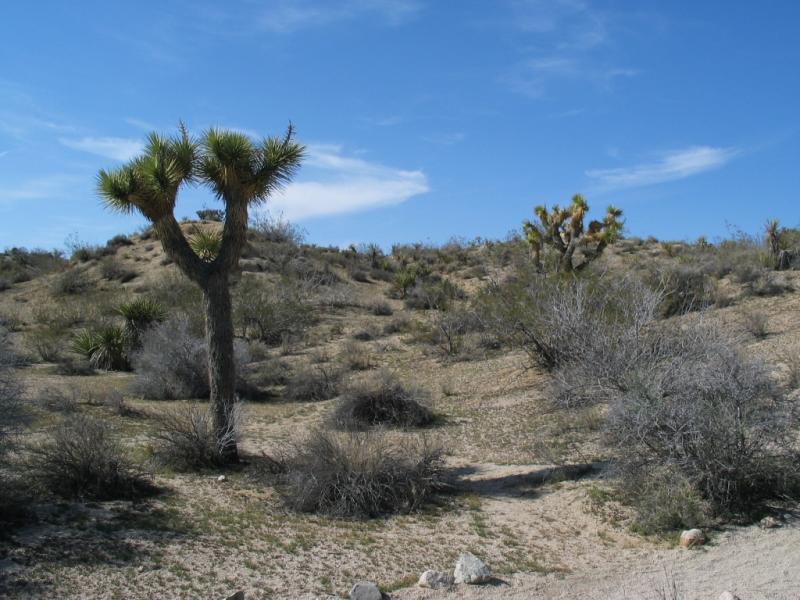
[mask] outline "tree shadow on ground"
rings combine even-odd
[[[21,597],[46,596],[58,583],[52,576],[52,569],[91,567],[99,565],[118,567],[140,567],[160,563],[164,547],[192,536],[193,532],[191,525],[181,519],[178,511],[170,507],[162,495],[158,501],[120,501],[110,502],[45,504],[33,507],[31,519],[0,541],[0,557],[4,562],[0,580],[0,597]]]
[[[512,473],[493,477],[472,477],[480,472],[477,468],[469,466],[454,469],[448,473],[451,489],[456,493],[484,496],[500,496],[509,497],[532,496],[545,484],[563,481],[572,481],[595,475],[606,467],[606,463],[600,462],[540,468],[533,468],[529,471]]]

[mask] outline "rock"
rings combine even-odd
[[[719,596],[718,600],[740,600],[738,596],[729,591],[725,591]]]
[[[217,479],[217,481],[221,483],[221,482],[225,482],[227,479],[225,475],[220,475]]]
[[[689,548],[699,545],[703,545],[706,540],[704,533],[699,529],[691,529],[682,532],[680,538],[680,544],[682,547]]]
[[[350,591],[349,596],[350,600],[382,600],[382,594],[376,583],[363,581],[355,584]]]
[[[432,570],[426,570],[420,577],[418,583],[418,587],[433,589],[445,589],[451,587],[454,583],[454,577],[450,574]]]
[[[459,583],[474,584],[487,582],[493,577],[490,568],[482,561],[470,553],[462,553],[459,558],[456,564],[454,574],[454,582]]]
[[[780,521],[774,517],[770,516],[766,516],[759,522],[760,526],[765,529],[771,529],[780,527],[781,525]]]
[[[244,591],[239,590],[241,591],[238,591],[232,595],[226,598],[226,600],[245,600],[245,596]]]

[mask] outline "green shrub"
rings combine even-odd
[[[636,509],[636,516],[633,529],[644,534],[654,534],[663,532],[689,529],[701,526],[709,522],[712,512],[710,507],[690,481],[678,469],[668,468],[654,468],[645,475],[641,473],[627,474],[621,481],[621,498]]]

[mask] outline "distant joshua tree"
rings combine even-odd
[[[612,206],[608,207],[603,221],[592,221],[584,228],[584,218],[589,209],[587,202],[580,194],[576,194],[568,207],[562,209],[557,204],[549,212],[544,205],[535,206],[534,212],[540,222],[536,223],[527,220],[522,223],[526,240],[530,246],[537,268],[543,269],[542,256],[546,247],[556,250],[559,256],[557,266],[558,272],[571,272],[577,269],[581,269],[600,256],[607,245],[615,242],[619,237],[624,223],[621,210]],[[577,266],[574,262],[574,252],[580,248],[585,260]]]
[[[152,223],[154,232],[169,257],[203,292],[209,367],[210,395],[219,450],[225,461],[237,462],[238,454],[235,438],[231,436],[236,382],[234,355],[232,312],[229,277],[237,265],[246,239],[249,207],[263,203],[274,192],[290,181],[300,164],[304,154],[304,147],[293,140],[293,128],[290,124],[284,136],[267,138],[257,143],[241,133],[213,128],[203,133],[199,140],[192,139],[182,122],[177,136],[167,138],[152,132],[142,154],[125,165],[111,171],[100,170],[98,177],[98,190],[107,207],[124,213],[139,212]],[[184,235],[173,213],[180,187],[198,182],[209,187],[225,205],[224,222],[221,235],[189,240]]]

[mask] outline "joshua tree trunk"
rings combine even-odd
[[[206,336],[208,348],[208,356],[210,391],[210,400],[213,412],[216,438],[221,445],[220,452],[228,462],[237,462],[238,452],[236,443],[234,414],[236,377],[234,354],[234,338],[231,297],[227,272],[217,272],[208,278],[203,287],[203,295],[206,325]]]

